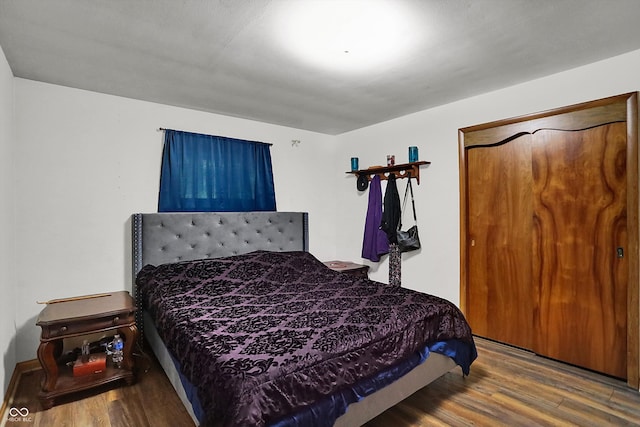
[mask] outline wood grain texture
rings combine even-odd
[[[639,161],[640,151],[638,147],[639,114],[638,103],[638,93],[634,92],[627,99],[627,180],[627,199],[628,265],[627,332],[628,330],[627,341],[628,348],[627,367],[628,383],[636,389],[640,389],[640,190]]]
[[[623,381],[539,356],[529,352],[476,337],[479,356],[472,366],[470,375],[465,378],[455,369],[366,424],[367,427],[412,426],[610,426],[640,425],[640,394],[626,385]]]
[[[552,131],[540,131],[533,136],[532,160],[534,181],[534,230],[533,283],[539,290],[539,297],[535,301],[537,340],[533,350],[540,354],[622,378],[626,378],[627,322],[627,257],[618,258],[616,249],[627,250],[626,203],[626,123],[616,123],[578,132]]]
[[[600,232],[587,243],[581,236],[571,244],[567,238],[560,239],[559,244],[563,250],[561,261],[548,256],[542,260],[540,250],[558,251],[558,247],[553,247],[555,236],[534,239],[532,253],[537,257],[531,270],[536,276],[532,281],[539,284],[543,277],[568,281],[563,275],[572,269],[580,273],[592,267],[590,274],[601,285],[606,279],[614,285],[608,288],[600,288],[601,304],[613,301],[613,305],[604,309],[607,319],[614,318],[615,328],[611,333],[616,343],[626,341],[625,345],[615,350],[620,358],[624,358],[626,368],[616,368],[611,372],[626,378],[630,386],[640,389],[640,218],[638,127],[638,94],[634,92],[561,108],[459,129],[461,258],[460,267],[461,287],[460,306],[466,316],[485,302],[481,299],[473,301],[468,298],[474,291],[469,289],[477,280],[478,273],[471,269],[473,263],[474,237],[471,230],[473,171],[470,166],[474,151],[484,148],[494,148],[530,137],[532,141],[559,130],[583,136],[593,130],[609,138],[613,128],[625,136],[625,157],[618,151],[606,168],[599,170],[593,165],[587,177],[598,175],[605,178],[605,183],[599,187],[600,196],[609,190],[601,190],[618,179],[611,180],[611,167],[626,174],[620,181],[626,180],[626,193],[615,192],[617,199],[612,206],[600,206],[599,223],[616,222],[604,234]],[[541,293],[553,288],[552,284],[546,282],[543,288],[533,286],[534,320],[532,328],[539,329],[543,322],[553,324],[569,313],[554,315],[554,319],[544,318],[555,303],[568,305],[567,301],[552,301]],[[555,329],[549,328],[542,332],[531,347],[521,344],[527,340],[510,341],[531,349],[540,348],[539,344],[558,347],[557,343],[543,335],[555,335]],[[540,228],[537,222],[543,218],[556,220],[568,227],[577,227],[566,222],[565,214],[555,210],[546,212],[542,210],[534,215],[538,232]],[[606,265],[613,244],[624,249],[624,258],[616,260],[614,265]],[[590,204],[579,222],[593,220]],[[583,166],[579,161],[573,163],[574,182],[583,178],[574,172]],[[617,215],[613,213],[623,202],[619,195],[626,198],[624,211]],[[589,245],[595,241],[602,246],[588,254]],[[578,261],[578,255],[591,257],[589,262]],[[625,292],[622,283],[626,283],[626,296],[623,307],[621,294]],[[580,244],[580,249],[572,253],[567,249]],[[573,300],[577,302],[576,288],[572,286]],[[619,340],[619,332],[625,330],[627,336]],[[578,328],[586,328],[585,322],[579,322]],[[594,322],[602,324],[603,315]],[[600,337],[604,333],[596,328],[596,332]],[[553,231],[559,228],[551,226],[546,228]],[[568,155],[569,151],[552,155]],[[505,266],[504,271],[512,271],[511,267]],[[492,264],[486,264],[487,268],[496,268]],[[492,208],[485,215],[494,214]],[[553,177],[559,176],[556,168]],[[618,360],[616,366],[624,366]],[[611,342],[609,335],[604,341]],[[595,358],[603,359],[602,353]],[[559,294],[560,299],[568,296]],[[600,330],[609,328],[601,325]]]
[[[531,267],[532,249],[532,216],[531,136],[526,135],[509,143],[489,148],[477,147],[467,151],[468,168],[473,171],[473,179],[468,181],[468,232],[467,249],[470,275],[468,277],[466,318],[477,335],[531,349],[533,344],[533,302],[535,298]]]
[[[465,136],[463,146],[467,148],[474,146],[485,146],[499,144],[517,135],[526,133],[531,134],[542,129],[581,130],[615,122],[625,122],[628,118],[626,101],[635,94],[630,93],[551,110],[488,123],[461,129]]]
[[[138,355],[135,364],[141,368],[137,374],[138,381],[134,385],[117,387],[107,386],[64,398],[61,403],[45,411],[36,396],[45,373],[40,369],[27,372],[20,376],[13,401],[10,406],[17,408],[27,408],[29,412],[29,421],[9,421],[8,412],[3,415],[0,424],[5,420],[8,427],[40,426],[45,427],[59,426],[78,427],[154,427],[158,426],[193,427],[194,423],[179,399],[154,356],[142,357]]]
[[[470,376],[463,377],[458,367],[367,423],[366,427],[463,426],[493,426],[502,425],[517,426],[619,426],[640,424],[640,394],[619,380],[539,356],[532,353],[476,337],[479,356],[472,366]],[[57,406],[47,410],[42,410],[36,397],[42,375],[41,369],[20,375],[12,407],[29,407],[31,422],[5,422],[8,427],[26,426],[113,427],[117,426],[138,427],[190,427],[194,425],[155,359],[143,359],[135,363],[151,368],[146,372],[139,372],[136,385],[108,390]],[[8,418],[6,412],[0,420],[0,424]]]

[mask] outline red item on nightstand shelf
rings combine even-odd
[[[86,362],[82,362],[82,356],[79,356],[73,366],[73,376],[80,376],[94,374],[103,372],[106,368],[106,353],[97,353],[95,354],[91,354]]]

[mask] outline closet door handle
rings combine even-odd
[[[616,250],[617,256],[619,258],[623,258],[624,256],[624,249],[622,247],[618,247]]]

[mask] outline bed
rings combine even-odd
[[[446,300],[331,270],[308,252],[308,215],[303,212],[248,212],[240,213],[176,213],[136,214],[132,215],[134,292],[140,308],[139,327],[196,425],[357,426],[368,421],[458,365],[466,375],[477,354],[470,329],[459,310]]]

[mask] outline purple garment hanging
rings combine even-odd
[[[369,192],[368,207],[364,232],[362,254],[362,258],[368,259],[375,262],[380,261],[380,256],[389,252],[389,244],[387,234],[380,228],[382,216],[382,199],[381,182],[380,177],[376,175],[372,180],[369,187]]]

